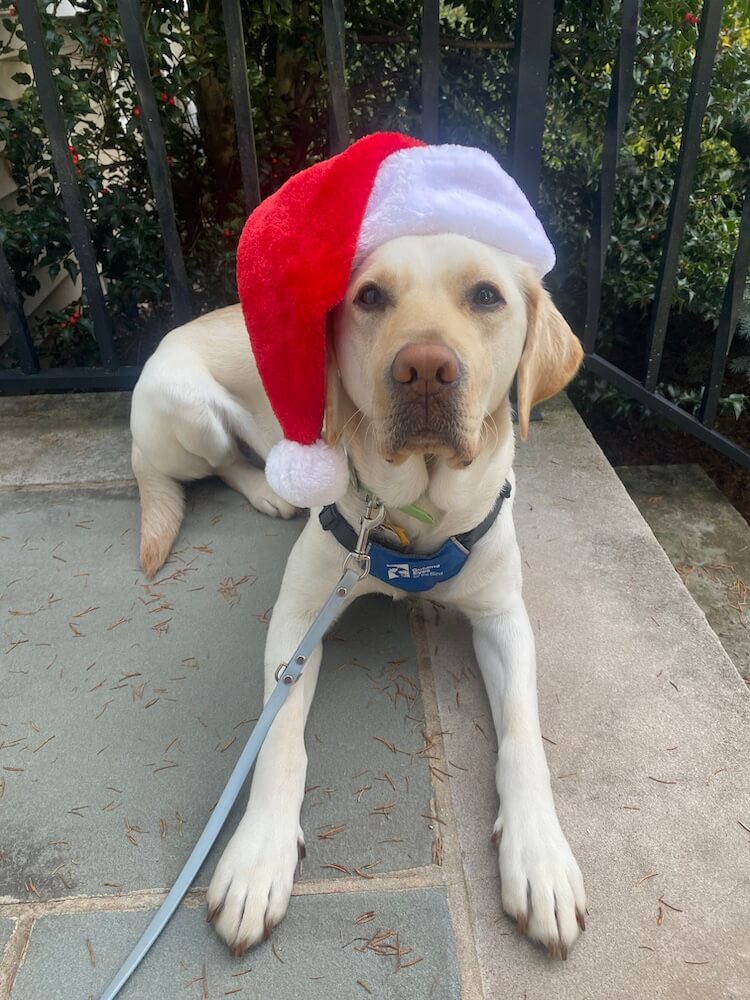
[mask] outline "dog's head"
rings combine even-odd
[[[459,235],[402,237],[386,243],[370,255],[353,274],[344,299],[333,315],[329,366],[326,432],[329,442],[354,431],[359,417],[367,420],[379,455],[397,465],[413,454],[439,454],[454,468],[469,466],[478,455],[484,437],[482,429],[504,403],[517,373],[519,433],[526,438],[531,407],[561,390],[574,375],[582,359],[581,345],[528,265],[515,256]]]

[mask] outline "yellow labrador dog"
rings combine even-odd
[[[517,374],[519,428],[525,438],[531,406],[564,388],[583,358],[580,345],[529,266],[516,257],[461,235],[405,236],[381,245],[353,274],[344,300],[332,316],[325,435],[343,441],[356,476],[386,504],[388,521],[407,530],[415,553],[434,553],[450,536],[471,530],[487,516],[512,472],[514,441],[508,395]],[[472,624],[476,654],[491,706],[499,746],[496,776],[500,807],[492,837],[497,843],[503,907],[529,936],[563,958],[583,927],[586,902],[582,876],[557,819],[538,719],[534,640],[521,592],[521,562],[508,501],[457,576],[434,587],[433,597],[464,612]],[[266,513],[287,518],[295,511],[272,492],[261,472],[246,463],[235,441],[242,440],[264,457],[281,434],[258,379],[239,307],[229,307],[170,332],[146,366],[132,398],[133,465],[142,502],[141,556],[144,570],[151,575],[167,556],[183,516],[180,481],[216,473]],[[321,654],[319,647],[274,723],[258,758],[246,812],[218,864],[208,891],[209,920],[236,954],[261,941],[285,915],[304,838],[300,823],[307,762],[303,731],[316,686]],[[269,630],[265,658],[265,697],[274,687],[274,671],[296,646],[341,574],[344,551],[314,512],[290,554]],[[354,485],[337,507],[355,528],[365,505]],[[358,590],[402,598],[405,593],[369,576]],[[398,509],[416,502],[433,517],[433,524],[423,524]]]

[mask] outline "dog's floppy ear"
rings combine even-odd
[[[583,350],[580,342],[553,303],[548,293],[538,280],[529,276],[525,284],[528,317],[526,342],[517,373],[517,407],[520,435],[523,440],[527,438],[530,412],[534,405],[554,395],[565,387],[575,375],[583,358]]]
[[[332,331],[329,325],[326,343],[326,391],[323,436],[325,441],[329,446],[334,447],[338,444],[344,429],[345,420],[343,400],[343,390],[339,368],[335,355]]]

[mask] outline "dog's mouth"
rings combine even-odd
[[[460,393],[451,392],[444,395],[439,394],[407,400],[400,398],[393,400],[384,427],[381,444],[381,450],[386,462],[399,465],[411,455],[441,455],[451,467],[460,468],[470,465],[477,455],[476,436],[469,432]]]

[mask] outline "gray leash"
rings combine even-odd
[[[366,552],[369,533],[383,521],[384,509],[375,498],[368,497],[368,506],[362,521],[355,551],[347,555],[342,576],[316,618],[287,663],[281,663],[276,673],[277,683],[262,712],[199,839],[170,891],[131,952],[99,1000],[114,1000],[153,945],[181,902],[218,836],[234,803],[240,792],[274,720],[293,686],[302,674],[307,660],[321,640],[355,585],[369,574],[370,559]]]

